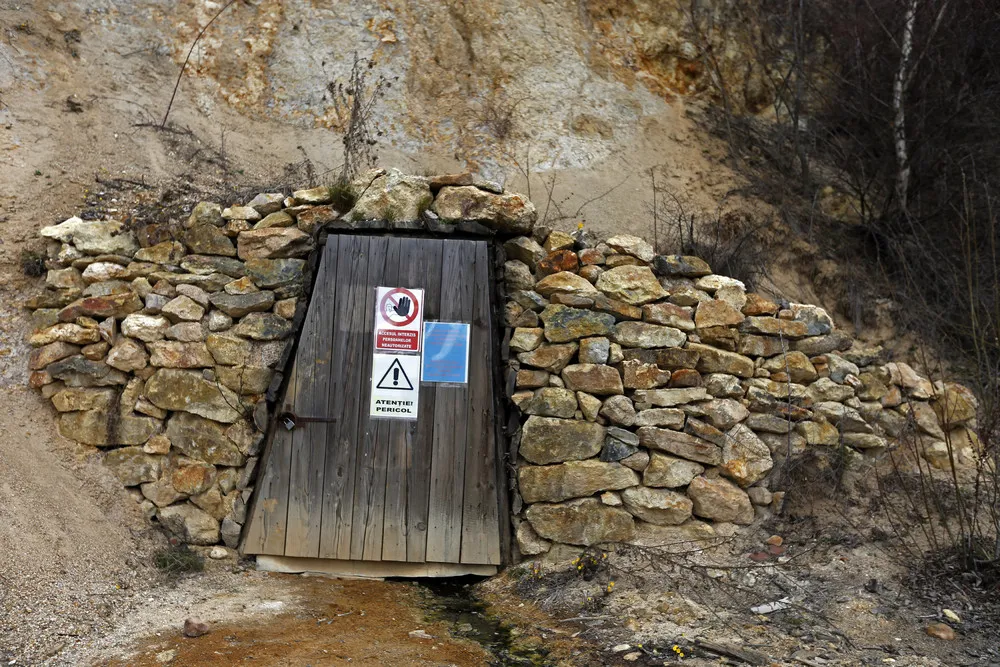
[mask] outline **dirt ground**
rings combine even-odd
[[[427,622],[417,615],[420,594],[414,584],[265,574],[249,571],[239,574],[221,572],[195,578],[143,608],[130,622],[90,649],[65,656],[65,660],[110,667],[144,667],[164,664],[185,665],[291,664],[298,665],[455,665],[466,667],[486,664],[487,656],[478,643],[449,637],[448,628],[441,622]],[[211,626],[208,635],[189,639],[181,633],[185,616],[200,618]],[[190,602],[182,607],[175,604],[177,597]],[[410,637],[411,632],[423,631],[427,636]]]

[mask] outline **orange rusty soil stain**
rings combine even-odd
[[[455,665],[461,667],[478,667],[488,664],[489,657],[479,645],[469,641],[450,637],[446,624],[424,622],[421,617],[419,594],[413,584],[390,582],[333,579],[277,575],[286,580],[289,587],[302,601],[293,611],[267,618],[231,619],[216,624],[207,618],[211,628],[209,634],[196,638],[184,638],[180,627],[137,641],[132,657],[99,663],[108,667],[161,667],[164,663],[157,660],[157,655],[175,649],[176,657],[168,664],[173,667],[247,665],[295,665],[319,667],[338,665],[368,665],[381,667],[388,665]],[[432,639],[410,638],[409,632],[422,628]]]

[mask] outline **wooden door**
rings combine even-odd
[[[489,272],[489,250],[486,241],[425,239],[331,234],[324,249],[284,399],[279,409],[304,417],[328,417],[336,421],[299,423],[291,432],[277,425],[265,456],[243,544],[243,553],[344,560],[499,565],[500,547],[496,430],[494,426],[492,288]],[[419,413],[416,421],[369,419],[376,286],[424,289],[424,320],[471,322],[468,384],[461,385],[421,384],[419,391]]]

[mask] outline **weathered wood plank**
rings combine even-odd
[[[315,283],[311,304],[304,322],[296,353],[295,415],[317,417],[328,416],[333,337],[330,325],[336,302],[336,281],[338,257],[338,237],[331,237],[325,247]],[[319,555],[324,481],[327,453],[325,424],[304,422],[293,431],[289,493],[288,523],[285,547],[285,556],[314,557]]]
[[[264,457],[264,469],[256,488],[256,498],[244,541],[244,553],[280,555],[284,554],[289,491],[289,472],[291,464],[292,434],[282,428],[275,428],[272,433],[272,441]],[[296,368],[297,364],[293,364],[281,410],[290,410],[295,402]]]
[[[436,393],[426,561],[460,563],[462,534],[462,515],[466,458],[466,445],[468,386],[436,386]],[[448,241],[445,245],[441,267],[442,276],[440,317],[441,321],[470,321],[475,286],[467,269],[474,255],[474,241]]]
[[[406,560],[412,562],[425,562],[429,519],[428,518],[435,419],[436,390],[435,385],[421,385],[419,395],[420,415],[417,422],[410,422],[405,445],[406,467],[405,475],[406,529]],[[419,261],[408,267],[405,275],[408,282],[425,290],[425,321],[440,319],[442,263],[445,241],[406,239],[403,247],[404,257],[417,257]]]
[[[366,506],[365,529],[362,559],[367,560],[382,560],[383,535],[387,489],[386,484],[391,434],[395,426],[399,425],[399,420],[371,420],[373,434],[372,443],[373,449],[371,485],[368,491],[368,501]],[[384,266],[380,277],[375,278],[377,285],[398,286],[400,259],[401,239],[397,237],[384,237],[379,239],[385,247]],[[414,377],[413,382],[419,381]]]
[[[474,263],[467,275],[478,288],[474,292],[474,304],[471,317],[469,383],[466,446],[467,457],[464,484],[461,544],[461,563],[499,564],[500,558],[497,494],[495,472],[495,434],[493,416],[492,331],[488,265],[489,260],[486,242],[475,242]]]
[[[366,305],[362,319],[351,322],[351,326],[360,332],[365,342],[360,355],[353,357],[359,365],[361,382],[357,392],[360,403],[358,407],[358,428],[356,438],[357,457],[355,477],[353,519],[351,535],[350,560],[363,560],[366,524],[371,498],[374,470],[376,424],[369,418],[375,305],[376,287],[382,284],[387,250],[385,237],[373,237],[369,239],[367,269],[365,282]]]
[[[338,294],[333,321],[328,324],[334,330],[332,371],[334,378],[327,410],[337,421],[327,426],[327,456],[323,500],[320,557],[349,560],[352,530],[358,423],[362,401],[361,388],[369,373],[359,362],[365,348],[371,346],[370,337],[366,338],[361,322],[370,316],[368,305],[367,272],[369,237],[343,235],[339,237],[340,260],[338,264],[336,287]]]

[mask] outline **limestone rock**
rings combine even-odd
[[[58,412],[65,412],[87,410],[98,410],[107,409],[111,404],[115,396],[115,391],[108,389],[66,388],[51,396],[52,403]]]
[[[649,263],[653,261],[655,256],[655,252],[651,245],[643,239],[639,237],[630,235],[617,235],[605,240],[605,244],[617,252],[632,256],[637,258],[644,262]]]
[[[622,379],[617,370],[610,366],[593,364],[577,364],[566,366],[561,373],[568,389],[575,391],[582,391],[596,395],[602,395],[623,394]]]
[[[184,231],[180,239],[192,254],[203,255],[216,255],[226,257],[232,257],[236,255],[236,249],[224,230],[212,224],[197,224]]]
[[[761,335],[782,336],[787,339],[793,339],[805,338],[808,334],[808,326],[801,322],[770,317],[747,317],[739,327],[742,332]]]
[[[670,380],[671,372],[662,370],[654,364],[648,364],[638,360],[628,360],[623,362],[622,369],[624,387],[634,389],[652,389],[666,384]]]
[[[236,466],[245,464],[245,457],[236,444],[227,434],[225,425],[189,413],[177,412],[171,416],[167,423],[166,434],[173,448],[196,460],[215,465]]]
[[[798,340],[792,343],[792,349],[802,352],[811,357],[830,353],[839,350],[846,350],[850,348],[854,340],[847,334],[840,331],[834,331],[828,335],[811,337]]]
[[[735,326],[739,324],[745,319],[744,315],[724,301],[716,299],[698,304],[694,320],[698,328]]]
[[[715,397],[738,398],[743,397],[744,391],[738,378],[732,375],[720,373],[712,373],[704,377],[704,385],[706,390],[710,395]]]
[[[86,221],[74,216],[57,225],[42,228],[39,233],[43,237],[50,238],[73,245],[77,250],[90,255],[110,254],[131,257],[138,249],[138,244],[133,233],[118,221]]]
[[[146,383],[145,395],[155,406],[166,410],[190,412],[206,418],[225,423],[232,423],[241,416],[234,406],[240,406],[238,397],[230,390],[205,380],[200,372],[165,368],[157,371]]]
[[[80,348],[76,345],[71,344],[66,342],[56,341],[33,350],[30,355],[28,366],[30,370],[37,370],[42,369],[51,364],[66,358],[80,353]]]
[[[839,444],[840,440],[840,433],[836,427],[826,422],[808,421],[802,421],[795,425],[795,431],[806,439],[806,444],[816,446],[835,446]]]
[[[203,316],[206,309],[189,297],[184,295],[180,295],[170,301],[163,307],[161,312],[173,322],[186,321],[199,321]]]
[[[792,382],[803,384],[809,384],[818,378],[817,370],[803,352],[793,351],[770,358],[764,363],[762,367],[772,373],[781,372],[787,373]]]
[[[723,479],[709,479],[703,476],[698,476],[693,479],[688,487],[687,493],[693,502],[693,513],[697,516],[723,522],[728,522],[744,525],[752,524],[754,517],[754,509],[748,495],[737,486]]]
[[[101,296],[87,297],[74,301],[59,311],[59,319],[63,322],[69,322],[76,321],[80,316],[101,319],[110,317],[121,318],[140,310],[144,307],[142,300],[132,291]]]
[[[544,387],[535,391],[533,398],[522,407],[522,411],[527,414],[551,417],[572,418],[577,410],[577,400],[574,392],[566,389],[551,387]]]
[[[562,371],[577,352],[578,344],[574,342],[566,344],[542,345],[532,351],[518,354],[518,359],[521,364],[538,368],[554,373],[558,373]]]
[[[609,542],[627,542],[633,537],[635,524],[631,514],[622,509],[605,505],[595,498],[586,498],[557,504],[539,503],[529,507],[525,515],[536,533],[546,539],[557,542],[587,546]]]
[[[650,408],[639,411],[635,418],[634,425],[638,427],[649,426],[665,427],[678,430],[682,428],[685,420],[685,415],[683,411],[675,408]]]
[[[125,384],[128,380],[122,372],[112,368],[105,363],[88,360],[81,355],[75,355],[51,364],[45,369],[49,376],[56,380],[61,380],[69,387],[107,386]]]
[[[773,466],[769,448],[746,426],[742,424],[736,424],[728,433],[722,453],[722,474],[733,480],[743,487],[747,487],[763,478]]]
[[[653,427],[643,427],[638,430],[641,445],[653,449],[666,452],[682,458],[713,466],[721,464],[723,460],[722,450],[714,444],[691,435],[670,430]]]
[[[188,543],[198,545],[209,545],[218,543],[220,537],[219,522],[206,512],[188,503],[161,508],[158,512],[158,519],[170,532]]]
[[[547,253],[537,242],[530,238],[525,236],[520,236],[505,242],[503,247],[508,258],[518,260],[527,265],[529,269],[534,270],[536,264],[544,258]]]
[[[612,298],[617,299],[631,305],[638,306],[666,297],[667,295],[652,272],[648,267],[632,266],[621,266],[604,271],[599,277],[595,287]]]
[[[121,481],[124,486],[136,486],[142,483],[156,480],[160,475],[162,457],[146,454],[141,447],[123,447],[107,452],[104,462]]]
[[[833,331],[834,325],[832,318],[828,315],[824,309],[814,305],[792,303],[789,307],[792,313],[794,320],[803,323],[806,327],[806,333],[810,336],[815,336],[828,335]]]
[[[711,274],[698,278],[695,282],[695,288],[701,290],[714,293],[717,290],[729,287],[735,287],[745,291],[745,285],[741,281],[725,276]]]
[[[571,250],[559,250],[550,253],[544,258],[537,263],[536,270],[539,276],[545,276],[564,271],[575,272],[579,269],[579,263],[577,254]]]
[[[112,367],[124,372],[129,372],[145,368],[149,362],[149,357],[143,345],[137,341],[127,338],[122,338],[109,352],[107,358],[107,364]]]
[[[29,341],[32,346],[39,347],[57,343],[77,345],[85,345],[100,342],[100,332],[95,328],[89,328],[70,323],[60,323],[46,328],[32,335]]]
[[[584,418],[588,421],[597,421],[597,415],[601,408],[601,399],[591,395],[583,391],[578,391],[576,394],[576,399]]]
[[[253,259],[271,259],[300,257],[308,254],[315,247],[311,236],[296,228],[268,228],[245,231],[239,234],[237,253],[240,259],[247,261]]]
[[[689,520],[683,524],[675,526],[661,526],[641,521],[636,522],[634,534],[629,543],[637,546],[652,547],[688,553],[693,549],[698,548],[700,543],[715,544],[716,531],[710,524],[695,520]]]
[[[165,337],[170,340],[174,340],[189,343],[202,341],[204,337],[204,333],[201,322],[184,322],[172,326],[167,329],[165,333]]]
[[[679,525],[691,517],[693,503],[688,497],[680,493],[664,489],[657,489],[637,486],[623,490],[621,496],[626,510],[639,519],[655,525]]]
[[[532,290],[535,284],[535,279],[531,271],[527,265],[517,260],[509,260],[504,265],[504,285],[508,293],[524,290]]]
[[[203,275],[222,274],[234,278],[238,278],[246,275],[246,270],[242,261],[229,257],[201,255],[189,255],[181,260],[180,264],[183,269],[194,275]]]
[[[599,414],[615,424],[625,427],[632,426],[636,418],[636,412],[631,400],[625,396],[620,395],[613,396],[605,400],[600,410]]]
[[[292,324],[287,320],[273,313],[252,312],[244,317],[232,330],[233,334],[257,340],[267,341],[278,340],[285,338],[292,333]]]
[[[678,276],[695,278],[711,274],[711,269],[705,261],[697,257],[674,255],[659,255],[654,258],[653,267],[657,274],[664,276]]]
[[[737,350],[740,354],[752,357],[773,357],[789,350],[790,342],[777,337],[769,336],[760,336],[749,334],[744,334],[739,337],[737,346]]]
[[[702,411],[705,418],[712,426],[722,430],[728,430],[748,417],[749,411],[739,402],[732,399],[715,399],[698,405]]]
[[[523,426],[519,454],[530,462],[541,465],[565,461],[586,459],[597,455],[601,449],[605,438],[605,428],[592,422],[536,416],[530,416]]]
[[[710,346],[693,343],[689,343],[687,349],[699,353],[696,369],[702,373],[721,373],[744,378],[753,377],[755,368],[752,360],[744,356],[731,352],[724,351]]]
[[[536,349],[541,343],[543,339],[543,329],[539,328],[516,328],[513,333],[510,340],[510,349],[515,352],[529,352]]]
[[[663,407],[671,407],[688,403],[705,400],[711,398],[704,388],[698,387],[694,388],[659,389],[649,390],[637,390],[632,398],[637,402]]]
[[[153,316],[135,313],[123,318],[121,326],[122,333],[126,336],[146,342],[150,342],[162,339],[171,323],[167,318],[157,315]]]
[[[944,384],[944,389],[936,394],[931,404],[940,422],[946,425],[953,426],[967,422],[975,418],[977,414],[978,404],[975,396],[971,390],[961,384],[948,382]]]
[[[149,343],[150,354],[149,363],[153,366],[171,368],[198,368],[214,366],[215,362],[204,343],[200,342],[158,341]]]
[[[228,333],[217,333],[209,334],[206,338],[206,344],[217,364],[229,366],[242,366],[273,367],[281,356],[286,343],[280,341],[262,342],[250,341]]]
[[[102,262],[98,261],[91,264],[86,267],[83,272],[82,277],[87,284],[116,280],[127,280],[131,278],[130,274],[127,268],[119,264],[111,262]]]
[[[185,498],[184,494],[180,493],[171,486],[169,476],[164,476],[155,481],[143,483],[140,487],[142,495],[158,507],[165,507]]]
[[[519,490],[524,501],[528,503],[543,502],[555,502],[573,498],[586,497],[601,491],[622,489],[639,484],[638,474],[618,463],[610,463],[591,460],[584,461],[572,461],[556,465],[544,466],[523,466],[518,470]]]
[[[675,328],[642,322],[624,321],[616,324],[613,339],[619,344],[626,347],[649,348],[678,347],[684,344],[686,337],[684,333]]]
[[[855,392],[851,387],[838,384],[828,378],[819,378],[807,388],[807,393],[813,403],[828,402],[842,402],[854,396]]]
[[[608,336],[614,332],[615,320],[613,315],[554,304],[550,304],[541,313],[539,317],[545,324],[545,338],[551,343],[561,343],[593,336]]]
[[[650,455],[648,451],[640,448],[640,450],[630,456],[620,460],[619,462],[623,465],[638,472],[642,472],[647,467],[650,460]]]
[[[267,312],[274,304],[274,293],[270,291],[257,291],[252,293],[242,294],[215,293],[211,297],[211,304],[227,315],[234,318],[240,318],[252,312]]]
[[[691,309],[668,302],[658,302],[642,306],[643,319],[650,323],[670,326],[685,331],[695,331],[695,323],[692,318]]]
[[[594,337],[580,340],[579,359],[581,363],[605,364],[609,362],[610,351],[610,341],[604,337]]]
[[[552,544],[539,536],[528,521],[518,521],[515,532],[515,536],[517,541],[518,549],[521,555],[527,556],[543,554],[549,550]]]
[[[185,457],[179,457],[171,464],[170,475],[170,483],[175,490],[186,495],[195,495],[205,491],[215,482],[215,467],[208,463]]]
[[[305,276],[306,261],[301,259],[287,258],[272,259],[254,258],[248,260],[245,265],[246,274],[260,289],[274,289],[304,282]]]
[[[534,205],[523,196],[518,194],[496,194],[484,191],[474,186],[462,186],[458,187],[443,187],[438,193],[431,208],[443,221],[455,221],[468,220],[480,222],[501,233],[508,234],[530,234],[535,222],[537,215]]]
[[[643,472],[643,484],[648,487],[658,487],[675,488],[687,486],[695,477],[703,473],[705,468],[697,463],[658,452],[650,452],[649,461]]]
[[[545,277],[535,285],[535,291],[545,297],[550,297],[554,294],[569,294],[592,295],[598,293],[598,289],[588,281],[575,273],[565,272],[560,272]]]
[[[297,190],[292,192],[292,197],[297,205],[307,204],[312,205],[328,204],[333,201],[333,196],[330,187],[326,186],[319,186],[314,188]]]

